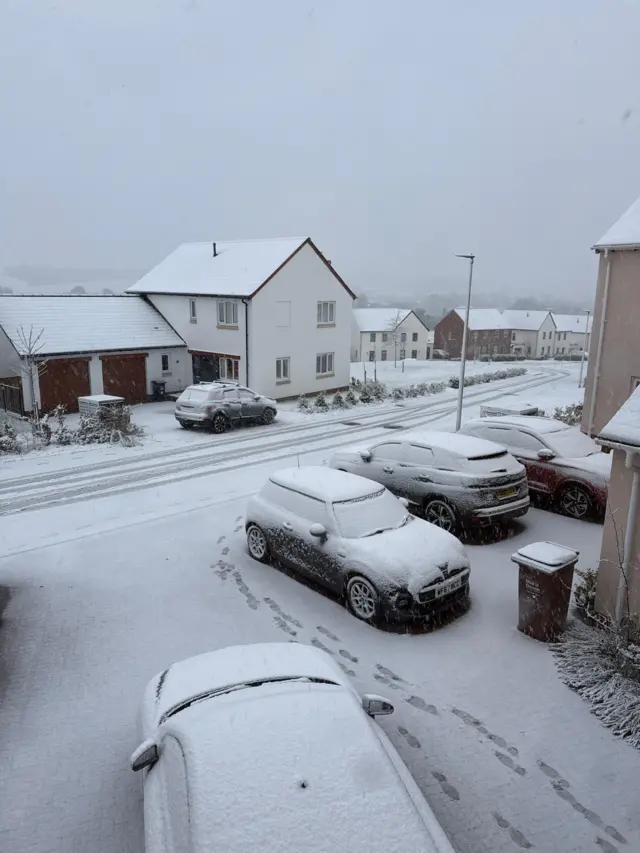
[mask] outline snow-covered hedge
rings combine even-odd
[[[510,367],[495,371],[479,373],[466,376],[464,382],[465,387],[477,384],[487,383],[523,375],[527,373],[527,369],[522,367]],[[449,387],[456,389],[459,388],[459,377],[453,375],[448,382]]]
[[[559,420],[569,425],[577,425],[581,423],[583,411],[583,403],[576,403],[569,405],[556,408],[552,416],[554,419]]]

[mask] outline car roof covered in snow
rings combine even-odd
[[[175,347],[184,347],[185,343],[159,312],[144,299],[134,296],[74,296],[0,296],[0,326],[20,355],[26,354],[26,339],[31,333],[39,356]]]
[[[175,663],[151,682],[155,696],[154,718],[158,719],[172,708],[188,699],[205,692],[257,680],[262,678],[303,677],[324,679],[344,684],[345,680],[341,672],[326,654],[314,648],[296,643],[264,643],[229,647],[195,656]]]
[[[493,424],[515,426],[524,428],[539,434],[556,432],[569,429],[576,429],[561,421],[550,418],[533,416],[501,415],[499,416],[491,416],[470,420],[466,422],[465,426],[478,425],[485,425]]]
[[[333,502],[347,501],[380,493],[385,489],[379,484],[353,474],[322,466],[303,466],[298,468],[290,468],[277,471],[271,474],[269,478],[272,483],[301,493],[318,500]]]
[[[437,448],[468,459],[493,454],[504,451],[503,447],[491,441],[458,433],[439,431],[425,431],[415,430],[402,435],[401,440],[411,444],[432,448]]]
[[[357,325],[361,332],[388,332],[392,331],[411,313],[411,309],[401,308],[364,308],[364,309],[353,309],[353,317]]]
[[[614,224],[607,231],[594,246],[595,249],[614,248],[633,247],[640,246],[640,199],[638,197]]]
[[[598,437],[599,441],[606,444],[612,443],[632,447],[640,447],[640,384],[612,418],[602,429]]]
[[[280,853],[284,850],[326,853],[347,850],[357,853],[387,853],[400,847],[428,853],[450,853],[450,848],[426,803],[418,805],[403,783],[400,773],[361,709],[357,697],[344,685],[289,682],[236,691],[194,704],[169,720],[164,728],[178,737],[187,770],[188,802],[184,796],[185,822],[190,828],[192,853],[208,853],[215,848],[230,853]],[[182,804],[173,801],[173,812]]]

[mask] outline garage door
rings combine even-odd
[[[59,404],[65,405],[68,412],[78,412],[78,406],[77,397],[90,395],[89,360],[85,358],[70,358],[68,359],[49,359],[44,372],[40,377],[39,383],[40,387],[41,409],[46,412],[50,411]]]
[[[101,356],[104,390],[104,394],[124,397],[127,403],[132,404],[147,402],[146,367],[146,354],[137,354],[135,355],[113,356]]]

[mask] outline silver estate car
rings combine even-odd
[[[187,387],[178,398],[175,410],[175,418],[183,428],[190,429],[197,425],[209,427],[214,433],[223,433],[232,426],[249,422],[267,424],[272,423],[277,413],[276,402],[271,398],[259,394],[246,387],[235,383],[217,382],[204,382]]]
[[[454,433],[415,431],[370,445],[337,451],[329,460],[330,467],[369,478],[385,486],[397,496],[404,498],[430,522],[455,535],[461,530],[510,520],[525,514],[529,508],[529,497],[525,468],[503,447],[492,442]]]

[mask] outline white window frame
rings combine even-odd
[[[276,359],[276,382],[281,383],[286,383],[291,381],[290,374],[290,357],[280,357]]]
[[[375,360],[375,351],[368,351],[368,361],[370,362],[374,362]]]
[[[317,326],[334,325],[335,323],[335,311],[336,305],[335,301],[317,301]]]
[[[418,334],[417,332],[413,332],[412,335],[412,342],[417,342],[418,340]]]
[[[412,350],[412,359],[418,360],[418,350],[416,349],[414,350]]]
[[[239,381],[239,359],[231,357],[218,357],[219,367],[219,379],[227,379],[233,381]],[[231,362],[231,375],[229,375],[229,362]]]
[[[171,375],[171,361],[169,353],[161,353],[161,369],[162,375]],[[167,366],[165,370],[164,363],[165,358]]]
[[[376,333],[374,332],[372,333],[370,333],[369,342],[371,343],[375,343],[376,341]]]
[[[330,376],[334,374],[334,360],[335,354],[331,351],[326,353],[320,353],[316,355],[316,377]]]
[[[404,360],[406,357],[406,350],[401,348],[399,356],[400,360]]]
[[[196,299],[192,298],[189,301],[189,314],[191,323],[197,323],[197,304]]]
[[[388,356],[388,352],[387,349],[383,349],[382,351],[381,349],[381,361],[386,361]]]
[[[407,335],[406,332],[401,332],[400,337],[400,341],[403,343],[405,343],[407,339]]]
[[[238,303],[234,301],[224,300],[217,301],[217,326],[225,326],[238,327]]]

